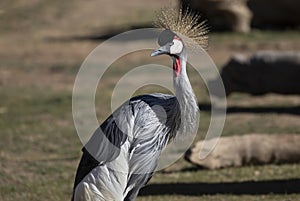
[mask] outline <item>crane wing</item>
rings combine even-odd
[[[83,154],[81,159],[76,173],[74,185],[74,189],[83,179],[86,175],[90,173],[93,169],[99,165],[115,160],[119,156],[121,147],[126,140],[128,136],[129,126],[123,127],[119,125],[121,119],[126,121],[131,112],[130,105],[126,104],[125,107],[121,107],[115,112],[106,119],[102,124],[94,133],[82,150]]]
[[[134,200],[138,193],[141,187],[147,184],[154,172],[158,162],[161,153],[168,143],[170,139],[174,137],[178,124],[180,121],[179,111],[177,99],[173,96],[162,94],[150,94],[134,98],[132,101],[136,101],[133,108],[135,119],[133,126],[133,135],[134,137],[131,143],[129,159],[129,172],[127,185],[125,193],[126,197],[125,200]]]
[[[97,129],[83,149],[83,154],[75,177],[74,190],[79,183],[93,170],[99,167],[114,169],[114,167],[120,168],[120,162],[122,159],[121,166],[125,161],[124,167],[124,171],[129,171],[126,177],[126,186],[124,195],[127,195],[125,200],[135,198],[140,188],[146,184],[152,176],[157,164],[161,152],[170,139],[174,137],[180,120],[178,104],[176,98],[173,96],[162,94],[150,94],[135,97],[122,105]],[[126,154],[121,156],[121,153]]]

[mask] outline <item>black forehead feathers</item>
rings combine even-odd
[[[161,47],[162,46],[170,42],[175,38],[173,37],[177,35],[171,31],[167,29],[163,31],[162,31],[159,36],[158,39],[158,43]]]

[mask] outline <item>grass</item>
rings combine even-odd
[[[72,166],[76,164],[76,160],[79,156],[79,151],[75,148],[81,146],[76,136],[71,117],[71,94],[65,92],[55,93],[48,89],[41,89],[37,87],[23,88],[1,88],[1,94],[10,95],[2,97],[2,107],[7,108],[5,113],[1,114],[0,118],[1,138],[0,144],[2,148],[0,153],[1,167],[1,200],[40,200],[42,196],[44,200],[59,200],[63,196],[68,197],[71,184],[66,182],[72,180],[73,176],[72,172],[68,171]],[[69,139],[73,139],[71,147]]]
[[[4,33],[0,40],[0,54],[0,140],[0,200],[6,201],[29,200],[33,201],[44,200],[49,201],[70,199],[75,172],[81,155],[81,145],[74,126],[72,116],[72,89],[75,77],[80,65],[89,52],[98,45],[101,41],[52,41],[48,39],[54,36],[69,35],[106,31],[101,29],[109,24],[127,26],[132,21],[139,23],[148,23],[152,13],[162,5],[160,0],[153,1],[145,7],[145,2],[135,1],[137,12],[125,12],[123,8],[134,9],[126,2],[120,1],[118,5],[105,4],[106,8],[99,12],[100,7],[92,4],[83,4],[78,1],[61,5],[61,1],[41,2],[30,0],[25,5],[20,1],[4,1],[0,3],[3,7],[0,11],[0,33]],[[284,96],[272,94],[256,97],[236,93],[229,97],[228,106],[239,110],[228,113],[223,136],[257,133],[277,134],[282,133],[300,133],[299,120],[299,115],[293,114],[292,109],[300,104],[299,96]],[[214,184],[244,182],[257,182],[300,179],[300,164],[294,164],[253,166],[215,170],[200,170],[180,158],[174,165],[155,174],[149,185],[160,185],[164,187],[168,186],[175,189],[177,184],[184,183],[193,185]],[[299,40],[299,30],[289,31],[261,31],[255,30],[250,34],[212,33],[210,54],[218,66],[222,66],[232,53],[239,52],[248,54],[261,49],[300,49]],[[145,52],[147,57],[139,55],[131,55],[132,57],[120,59],[105,74],[102,85],[98,88],[96,96],[96,108],[99,121],[103,121],[111,112],[109,107],[111,93],[115,84],[122,75],[131,68],[154,58],[148,58],[149,53]],[[235,193],[230,194],[218,193],[214,195],[207,193],[198,194],[195,190],[190,195],[177,193],[171,190],[165,194],[144,195],[139,197],[137,201],[164,200],[185,200],[189,201],[200,200],[216,201],[239,200],[281,200],[300,200],[298,194],[276,194],[271,192],[257,195],[246,193],[239,195]],[[199,101],[204,104],[209,102],[205,87],[199,76],[189,69],[190,79]],[[201,123],[197,139],[203,138],[208,126],[210,118],[210,112],[203,110],[201,116]],[[159,87],[142,87],[136,94],[158,91]],[[170,64],[169,60],[165,57],[154,61]],[[265,112],[254,112],[260,108],[265,108]],[[112,7],[116,11],[107,13]],[[240,112],[248,108],[247,112]],[[110,19],[105,21],[97,19]],[[282,112],[282,108],[288,108]]]
[[[81,146],[72,122],[71,105],[71,91],[56,89],[52,87],[41,86],[37,85],[24,86],[6,86],[0,88],[2,112],[0,118],[1,139],[0,144],[2,148],[0,154],[1,165],[0,178],[0,191],[2,200],[40,200],[42,196],[44,200],[66,200],[70,197],[74,175],[79,158]],[[223,169],[214,171],[204,170],[195,171],[193,166],[181,159],[175,165],[179,166],[182,171],[177,171],[169,173],[157,172],[149,184],[188,183],[208,183],[258,181],[299,178],[300,165],[296,164],[256,166]],[[299,132],[298,117],[294,117],[294,123],[289,122],[281,124],[274,124],[288,118],[292,118],[288,114],[278,115],[274,113],[266,114],[238,114],[229,114],[224,131],[224,135],[242,134],[251,132],[274,133],[282,132],[287,133]],[[168,195],[146,196],[139,197],[138,201],[151,200],[236,200],[242,199],[249,200],[274,200],[297,199],[297,195],[275,195],[271,194],[263,195],[207,195],[195,196],[173,195]],[[114,84],[107,81],[106,87],[97,96],[97,104],[101,105],[110,100],[101,98],[105,94],[109,94]],[[203,110],[201,118],[200,134],[205,133],[211,115]],[[103,119],[110,111],[102,107],[99,116]],[[241,94],[238,99],[239,103],[252,98]],[[108,76],[114,81],[119,75],[115,70]],[[61,72],[73,75],[72,71],[66,70]],[[145,88],[144,92],[154,90]]]
[[[233,36],[236,42],[253,42],[257,43],[262,42],[266,42],[282,40],[286,39],[291,40],[297,41],[299,38],[299,29],[292,30],[286,29],[288,30],[263,30],[253,29],[250,33],[246,34],[242,33],[234,33],[230,32],[216,33],[212,33],[211,35],[211,39],[214,43],[221,42],[231,42],[229,43],[235,42],[230,40]]]

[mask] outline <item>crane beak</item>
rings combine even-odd
[[[163,46],[155,50],[151,53],[151,57],[152,57],[164,54],[168,54],[170,52],[168,51],[166,46]]]

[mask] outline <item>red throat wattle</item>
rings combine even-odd
[[[173,63],[173,68],[177,76],[180,74],[181,67],[181,63],[180,58],[178,58],[176,57],[174,62]]]

